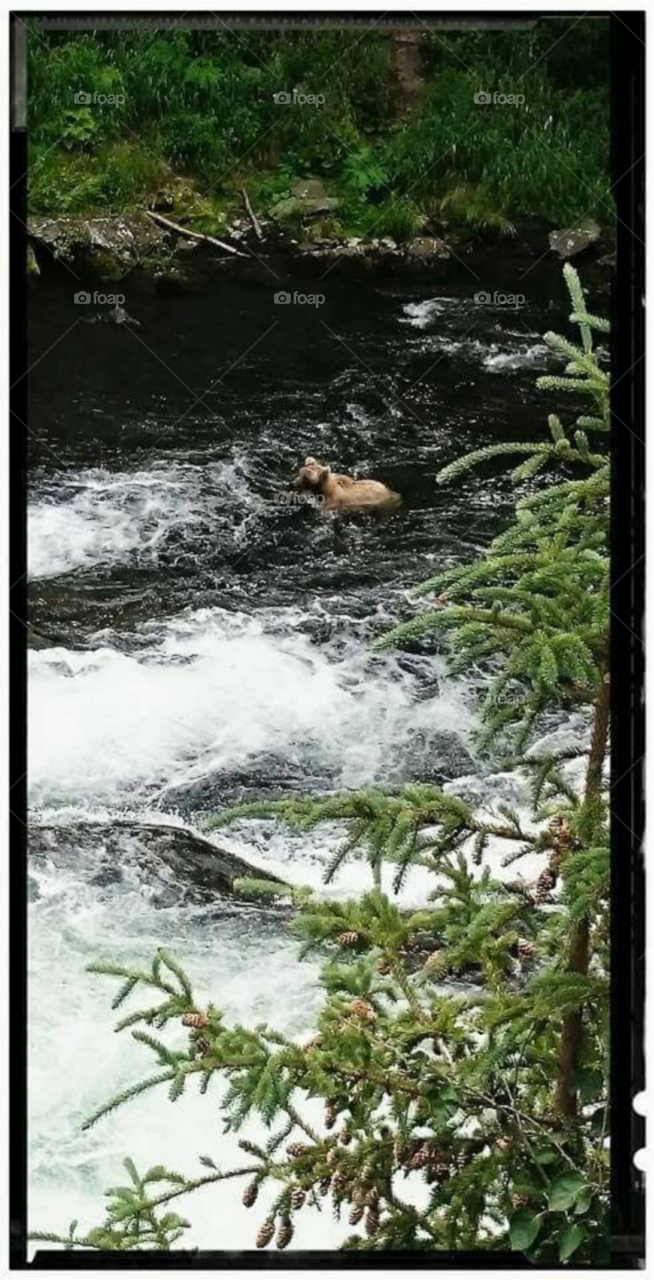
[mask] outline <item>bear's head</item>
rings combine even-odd
[[[330,467],[320,464],[312,457],[307,457],[302,467],[293,482],[294,487],[302,492],[322,492],[326,480],[331,473]]]

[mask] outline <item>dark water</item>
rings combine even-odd
[[[122,285],[128,310],[144,323],[137,332],[80,322],[40,363],[31,377],[32,482],[35,501],[68,505],[83,518],[85,483],[90,474],[179,483],[169,497],[187,505],[189,520],[177,519],[181,512],[139,508],[142,484],[97,499],[100,519],[113,511],[143,519],[138,548],[129,547],[130,531],[120,554],[84,552],[84,539],[67,559],[65,541],[75,530],[43,523],[44,536],[59,535],[61,556],[50,561],[32,587],[33,621],[46,636],[85,644],[92,633],[107,627],[123,630],[188,606],[252,607],[293,602],[336,589],[365,597],[367,605],[420,578],[434,564],[488,542],[502,520],[512,491],[499,467],[492,488],[482,474],[443,490],[433,484],[436,471],[459,453],[498,439],[532,439],[540,433],[549,407],[545,394],[534,389],[536,375],[552,367],[539,335],[563,326],[566,308],[559,271],[548,261],[531,268],[530,260],[456,266],[446,281],[350,283],[330,274],[321,282],[294,277],[281,282],[306,294],[324,290],[323,306],[274,305],[275,278],[241,283],[227,279],[211,293],[167,300],[139,291],[129,275]],[[282,503],[290,478],[309,452],[338,469],[383,479],[404,496],[404,509],[389,521],[328,522]],[[40,292],[34,306],[31,354],[35,360],[89,309],[73,304],[76,281],[67,279]],[[480,291],[525,294],[522,307],[475,304],[472,296]],[[74,569],[73,581],[52,571]]]
[[[101,1215],[103,1187],[115,1182],[122,1157],[194,1170],[201,1131],[206,1153],[229,1164],[239,1153],[207,1125],[204,1102],[184,1097],[170,1115],[155,1097],[113,1116],[88,1135],[79,1122],[104,1096],[144,1073],[143,1051],[112,1036],[106,986],[83,971],[99,955],[143,962],[164,939],[228,1015],[252,1023],[271,1016],[291,1036],[310,1028],[319,1000],[315,965],[298,965],[295,946],[278,923],[192,905],[168,907],[160,886],[149,883],[138,840],[105,835],[115,819],[186,824],[226,800],[267,792],[448,779],[470,772],[475,673],[459,683],[448,680],[442,660],[413,655],[370,656],[370,638],[415,608],[405,597],[408,586],[485,546],[509,518],[515,493],[500,466],[471,474],[456,486],[437,488],[435,472],[460,453],[499,440],[538,438],[552,404],[534,385],[537,375],[555,367],[539,335],[565,326],[567,305],[558,268],[501,254],[453,268],[446,279],[349,283],[337,278],[224,281],[209,293],[175,299],[158,298],[125,279],[126,309],[144,325],[137,331],[80,323],[73,277],[41,282],[31,303],[30,447],[30,605],[32,622],[44,645],[30,655],[30,789],[35,822],[64,828],[66,857],[35,860],[31,937],[32,1059],[32,1218],[40,1228],[58,1228],[79,1214],[85,1226]],[[339,469],[385,481],[403,495],[404,507],[390,518],[329,519],[286,503],[290,479],[308,453]],[[318,887],[335,837],[332,831],[301,839],[262,822],[230,832],[233,849],[259,866]],[[251,1242],[251,1224],[231,1193],[218,1197],[224,1211],[217,1236],[214,1192],[195,1212],[191,1243],[227,1249]],[[306,1220],[294,1244],[309,1248],[333,1244],[335,1227]],[[275,305],[272,294],[278,288],[325,294],[324,306]],[[347,866],[333,892],[359,892],[368,882],[365,867]],[[521,308],[474,303],[479,291],[525,294]],[[427,887],[413,871],[408,897],[423,902]],[[105,874],[117,848],[115,875]]]

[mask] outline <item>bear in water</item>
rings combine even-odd
[[[401,504],[401,497],[381,482],[370,480],[356,480],[349,476],[333,472],[329,466],[318,463],[314,458],[308,456],[292,484],[298,491],[312,494],[324,512],[365,511],[391,512]]]

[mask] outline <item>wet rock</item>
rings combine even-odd
[[[92,218],[75,217],[45,218],[29,218],[28,231],[32,240],[47,247],[55,258],[69,265],[88,270],[99,279],[114,280],[128,268],[164,246],[168,234],[142,214],[120,217]]]
[[[406,258],[409,263],[421,263],[449,259],[450,255],[448,248],[442,240],[431,237],[417,237],[409,243],[406,252]]]
[[[127,312],[125,308],[118,304],[105,311],[96,313],[93,317],[82,317],[85,322],[91,324],[103,324],[111,326],[125,326],[131,328],[138,329],[143,327],[141,323]]]
[[[390,752],[386,764],[395,784],[418,782],[441,786],[448,780],[470,770],[473,764],[472,757],[459,736],[454,731],[444,730],[425,731],[420,728],[409,732],[405,740],[397,744],[396,749]]]
[[[172,806],[184,815],[208,814],[228,805],[258,799],[265,794],[267,798],[276,799],[288,794],[322,792],[334,786],[334,780],[319,770],[317,763],[304,758],[301,764],[296,764],[271,752],[261,754],[249,760],[240,768],[224,769],[186,785],[167,789],[163,798],[167,810]]]
[[[583,751],[588,745],[590,737],[590,727],[589,718],[584,718],[580,713],[570,717],[569,721],[544,735],[533,743],[528,749],[525,754],[528,759],[538,759],[562,753]]]
[[[122,885],[133,891],[135,878],[152,893],[155,905],[210,903],[217,898],[235,896],[234,881],[248,877],[283,884],[277,876],[253,866],[243,859],[186,828],[117,819],[106,823],[77,821],[59,825],[33,825],[30,832],[30,857],[35,865],[44,860],[63,870],[90,870],[91,882],[101,887]]]
[[[573,230],[562,230],[552,231],[549,235],[549,242],[550,250],[558,254],[561,259],[568,260],[575,258],[594,246],[599,240],[601,236],[601,229],[598,223],[594,221],[589,221]]]
[[[599,258],[597,263],[598,267],[602,267],[609,270],[614,271],[616,270],[617,262],[617,252],[613,251],[606,254]]]

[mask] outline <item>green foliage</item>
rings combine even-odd
[[[569,226],[593,205],[593,216],[609,224],[613,217],[607,165],[609,150],[608,52],[604,24],[590,19],[571,24],[551,18],[524,32],[447,33],[447,38],[423,35],[424,88],[407,114],[398,94],[392,42],[378,29],[361,36],[350,32],[195,32],[179,27],[154,41],[150,32],[100,32],[75,35],[41,31],[29,41],[30,206],[34,212],[123,210],[143,198],[143,159],[151,161],[151,190],[177,176],[224,198],[283,169],[289,179],[319,174],[332,182],[340,198],[339,219],[350,233],[405,238],[433,219],[483,233],[512,234],[516,220]],[[474,95],[481,89],[525,95],[522,106],[477,104]],[[281,106],[272,101],[274,92],[323,94],[322,106]],[[110,174],[112,150],[119,143],[127,152],[120,183]],[[74,103],[78,90],[118,98],[117,103]],[[85,159],[86,185],[74,160]]]
[[[44,1243],[57,1243],[70,1250],[76,1247],[106,1251],[170,1250],[190,1225],[188,1221],[171,1211],[158,1212],[160,1206],[168,1204],[172,1199],[213,1179],[196,1179],[193,1183],[181,1175],[159,1166],[151,1168],[143,1176],[139,1175],[132,1161],[128,1157],[123,1163],[129,1177],[129,1183],[109,1188],[106,1193],[108,1204],[104,1223],[81,1237],[77,1232],[77,1222],[73,1220],[65,1237],[52,1233],[34,1233],[32,1239]]]
[[[512,1249],[539,1266],[607,1264],[610,1187],[607,1080],[609,851],[604,763],[608,744],[606,464],[550,417],[550,443],[531,456],[578,478],[551,482],[518,503],[515,522],[482,559],[449,570],[422,590],[445,590],[454,661],[489,673],[495,693],[482,712],[490,728],[524,733],[540,712],[570,705],[569,684],[593,721],[589,746],[516,761],[532,778],[532,809],[526,817],[501,804],[486,812],[436,787],[413,785],[394,796],[374,789],[246,804],[215,815],[208,827],[272,817],[305,833],[324,823],[340,828],[326,879],[335,876],[347,857],[361,856],[370,867],[373,889],[354,901],[308,896],[292,922],[305,951],[321,953],[324,1000],[312,1039],[299,1044],[269,1026],[230,1025],[214,1005],[199,1006],[187,975],[174,957],[160,949],[149,968],[135,969],[108,961],[92,968],[119,983],[113,1005],[122,1011],[116,1030],[128,1030],[154,1062],[143,1078],[102,1104],[86,1122],[90,1126],[147,1091],[165,1088],[172,1103],[194,1084],[204,1093],[216,1077],[227,1087],[221,1107],[225,1128],[238,1133],[251,1117],[271,1135],[260,1142],[239,1140],[248,1163],[223,1173],[205,1156],[210,1173],[198,1180],[160,1171],[165,1190],[152,1197],[144,1179],[113,1191],[105,1225],[82,1236],[39,1236],[69,1248],[127,1237],[129,1248],[150,1248],[156,1232],[172,1244],[182,1220],[152,1217],[174,1198],[220,1178],[248,1178],[242,1201],[252,1207],[262,1186],[272,1187],[274,1199],[257,1237],[257,1247],[290,1245],[297,1215],[328,1196],[336,1219],[365,1229],[346,1236],[343,1248],[360,1252],[400,1249],[426,1252]],[[603,326],[587,313],[578,277],[565,271],[582,345],[555,340],[569,367],[561,378],[581,384],[594,403],[593,419],[608,426],[608,382],[596,363],[591,334]],[[395,890],[415,864],[432,876],[422,908],[407,911],[380,887],[385,862],[395,870]],[[527,853],[540,867],[536,878],[501,879],[479,865],[492,850],[506,868]],[[323,1123],[308,1122],[306,1103],[319,1097],[325,1104]],[[385,643],[414,641],[419,631],[402,626]],[[583,780],[574,782],[565,766],[587,756]],[[521,691],[499,713],[498,689]],[[500,456],[496,450],[467,458],[467,466]],[[188,1033],[183,1048],[175,1034],[181,1025]]]
[[[455,670],[468,670],[472,664],[492,678],[481,710],[482,746],[494,738],[507,739],[518,754],[546,714],[561,706],[582,706],[595,702],[606,662],[609,576],[608,509],[610,479],[607,454],[591,451],[582,423],[589,429],[609,430],[609,379],[593,346],[593,331],[606,326],[587,313],[582,288],[573,266],[563,268],[580,334],[579,345],[555,334],[546,334],[547,343],[568,362],[562,376],[539,378],[541,388],[571,390],[592,402],[592,416],[577,417],[565,430],[556,414],[548,418],[551,443],[503,443],[474,451],[446,467],[438,476],[439,483],[451,482],[472,468],[516,453],[529,459],[512,473],[515,481],[524,481],[526,464],[532,474],[546,465],[582,473],[582,479],[563,480],[517,501],[515,524],[491,543],[483,560],[442,572],[417,588],[416,596],[436,595],[430,608],[381,637],[376,647],[411,646],[445,633],[452,635]]]

